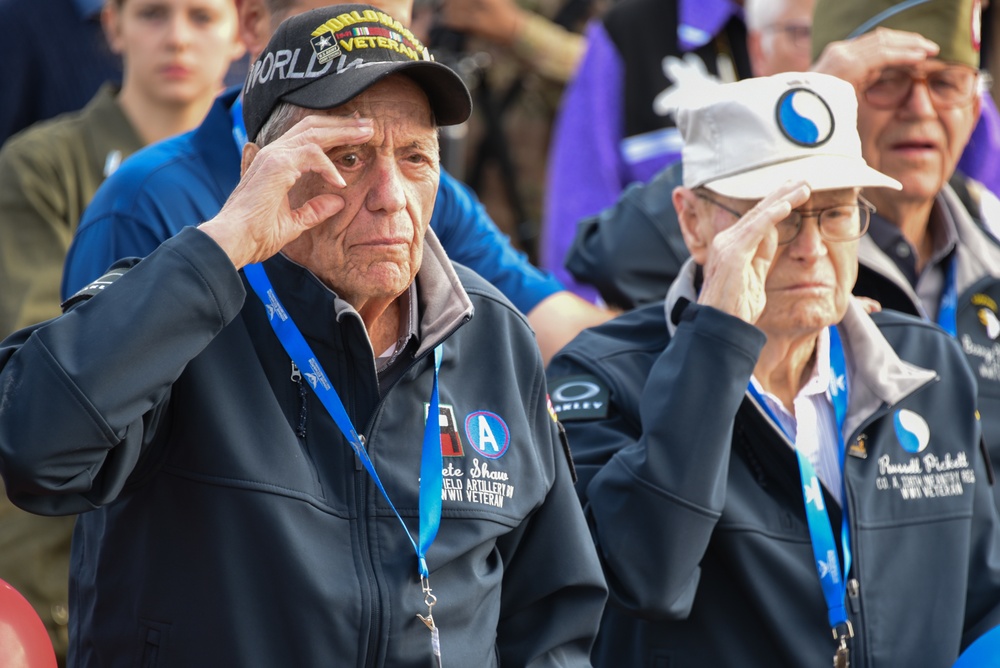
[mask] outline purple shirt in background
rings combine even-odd
[[[647,182],[665,166],[681,158],[681,138],[675,126],[659,128],[631,137],[623,137],[625,63],[601,21],[593,21],[586,31],[587,50],[574,78],[566,89],[554,127],[548,165],[545,212],[540,253],[541,266],[553,273],[568,289],[591,301],[597,300],[597,291],[589,286],[577,283],[564,267],[564,260],[574,238],[578,221],[613,204],[626,186],[633,182]],[[677,27],[678,41],[684,51],[695,49],[709,42],[740,8],[728,0],[681,0],[678,7],[682,25]]]
[[[1000,114],[990,94],[984,94],[980,118],[962,155],[957,168],[966,175],[980,182],[994,194],[1000,196]]]

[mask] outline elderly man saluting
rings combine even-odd
[[[303,13],[282,23],[252,69],[243,96],[248,137],[241,182],[216,218],[181,232],[145,259],[96,282],[69,313],[0,344],[0,457],[8,493],[16,504],[38,513],[81,513],[73,545],[70,666],[276,666],[585,666],[606,593],[546,395],[541,357],[525,320],[496,290],[467,270],[451,265],[428,226],[440,171],[436,125],[462,122],[470,114],[470,95],[455,73],[433,61],[418,40],[395,19],[366,5],[344,5]]]
[[[672,193],[690,258],[663,302],[642,307],[577,337],[548,367],[554,407],[567,429],[580,475],[578,486],[612,592],[594,654],[595,666],[754,666],[950,666],[962,648],[1000,621],[1000,529],[979,440],[975,384],[957,342],[935,326],[898,314],[868,314],[850,293],[858,272],[857,248],[873,211],[858,189],[899,188],[898,182],[866,166],[856,128],[856,97],[850,84],[824,74],[794,73],[724,85],[677,116],[684,139],[684,184]]]

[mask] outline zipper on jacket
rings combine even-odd
[[[380,644],[382,620],[381,615],[381,591],[372,564],[373,560],[369,544],[369,535],[367,524],[372,518],[365,512],[367,491],[369,484],[367,474],[359,476],[355,474],[356,486],[355,505],[357,512],[357,519],[356,523],[359,536],[358,544],[361,552],[361,559],[369,594],[368,598],[371,606],[365,665],[378,665],[378,653]],[[360,435],[362,446],[366,445],[364,437]],[[361,468],[359,459],[356,454],[357,468]]]
[[[299,397],[299,420],[295,430],[298,437],[304,439],[306,435],[307,403],[307,389],[302,380],[302,376],[301,372],[293,360],[291,363],[291,372],[290,379],[297,384]]]
[[[860,614],[860,601],[859,597],[860,583],[856,578],[850,578],[847,583],[847,593],[849,608],[853,614]]]
[[[857,574],[848,578],[846,585],[846,603],[855,632],[852,642],[852,654],[857,657],[856,665],[867,665],[869,660],[867,646],[867,637],[860,596],[860,580],[858,575],[864,573],[864,562],[866,555],[858,553],[855,548],[857,543],[856,538],[859,534],[859,526],[854,512],[856,505],[853,501],[853,488],[848,470],[855,468],[859,460],[852,461],[845,456],[842,471],[843,481],[843,492],[842,505],[843,511],[848,513],[850,542],[852,549],[852,573]],[[867,428],[867,424],[859,427],[852,436],[854,440]],[[888,413],[888,407],[882,407]],[[871,419],[868,424],[875,422]]]
[[[367,490],[370,484],[369,475],[356,476],[356,505],[358,516],[359,545],[362,552],[363,566],[371,593],[371,624],[367,647],[368,665],[378,665],[380,658],[379,653],[382,621],[381,614],[381,594],[379,585],[374,572],[372,556],[368,540],[367,519],[373,519],[365,516]],[[388,387],[379,392],[380,396],[365,427],[366,433],[371,433],[392,389],[404,377],[422,360],[426,359],[433,351],[433,346],[418,357],[414,357]],[[467,315],[460,323],[440,337],[435,345],[441,344],[450,337],[463,325],[471,319]],[[367,439],[363,432],[358,433],[361,445],[367,449]],[[359,458],[355,454],[356,471],[361,471],[363,467]]]
[[[362,462],[359,456],[355,454],[355,471],[361,471],[363,467]],[[367,440],[364,434],[358,434],[358,436],[360,443],[363,448],[367,448]]]

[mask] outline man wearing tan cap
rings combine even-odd
[[[813,49],[820,57],[815,66],[852,82],[858,94],[858,126],[866,161],[902,183],[901,191],[878,190],[867,194],[879,210],[859,248],[860,269],[855,292],[877,299],[884,307],[918,315],[937,323],[958,338],[977,380],[984,435],[993,463],[1000,461],[1000,245],[983,227],[998,224],[965,196],[979,191],[976,183],[951,178],[980,113],[979,34],[980,8],[978,0],[817,0]],[[993,490],[1000,506],[1000,485]]]
[[[975,410],[975,384],[955,339],[917,318],[886,312],[870,316],[850,293],[858,271],[857,250],[873,211],[860,194],[899,190],[900,182],[866,165],[856,127],[856,96],[850,84],[825,74],[790,73],[725,85],[677,113],[684,141],[684,182],[672,195],[690,257],[663,302],[647,305],[581,334],[555,357],[547,370],[554,409],[567,431],[579,474],[577,485],[612,593],[593,655],[595,666],[718,667],[949,667],[964,648],[1000,621],[1000,521],[993,505]]]

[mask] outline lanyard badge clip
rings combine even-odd
[[[436,667],[441,668],[442,664],[440,644],[439,630],[434,621],[433,616],[433,608],[437,601],[437,597],[433,594],[427,577],[421,575],[421,587],[424,594],[424,602],[428,609],[428,614],[426,617],[418,613],[416,616],[425,624],[430,631],[431,635],[431,648],[434,658]]]
[[[832,631],[834,639],[838,644],[833,659],[833,668],[849,668],[850,663],[849,658],[849,650],[847,644],[847,640],[854,637],[853,627],[850,621],[846,620],[845,622],[834,627]]]

